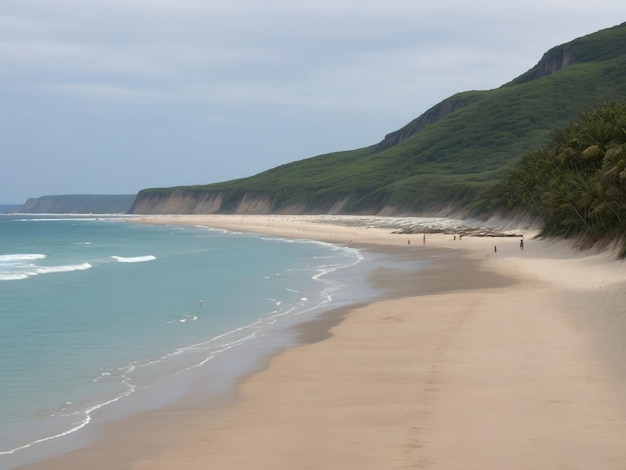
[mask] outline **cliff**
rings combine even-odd
[[[129,212],[136,214],[174,214],[178,213],[191,214],[223,213],[242,214],[260,214],[281,213],[285,214],[304,213],[323,213],[336,214],[341,213],[350,198],[349,196],[342,196],[308,207],[304,204],[282,204],[268,192],[250,191],[241,191],[233,194],[226,191],[212,191],[177,188],[173,190],[144,190],[139,192]]]
[[[29,199],[17,212],[26,213],[74,214],[119,214],[128,212],[135,199],[135,195],[55,195]]]
[[[18,204],[19,205],[13,204],[2,204],[4,205],[0,205],[0,214],[7,214],[19,211],[19,210],[22,206]]]
[[[557,46],[547,51],[536,65],[525,73],[503,86],[515,85],[541,79],[561,70],[570,65],[610,60],[622,56],[624,52],[624,40],[616,40],[612,33],[617,29],[623,29],[626,23],[622,23],[621,25],[594,33],[574,40],[565,44]]]
[[[413,135],[433,124],[445,118],[456,111],[465,107],[481,99],[481,92],[473,92],[454,95],[426,111],[426,112],[399,130],[387,134],[383,140],[376,147],[377,152],[383,151],[399,144]]]

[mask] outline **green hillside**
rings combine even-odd
[[[605,102],[626,99],[626,23],[618,26],[577,39],[548,51],[537,65],[519,77],[497,89],[486,91],[469,91],[457,94],[443,101],[401,129],[388,135],[382,142],[365,148],[319,156],[287,164],[248,178],[201,186],[141,190],[132,210],[143,212],[161,212],[162,203],[171,197],[184,195],[186,202],[179,207],[181,212],[204,212],[203,206],[195,206],[189,201],[204,200],[211,195],[219,195],[219,201],[210,206],[212,212],[244,212],[243,200],[264,199],[260,212],[423,213],[448,207],[465,208],[487,187],[503,179],[520,157],[530,150],[544,145],[553,129],[564,126],[586,109]]]

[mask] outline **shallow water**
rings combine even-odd
[[[129,408],[160,406],[184,393],[184,384],[191,386],[197,375],[215,374],[214,387],[229,383],[250,369],[264,338],[331,307],[378,295],[368,284],[364,271],[353,269],[364,260],[359,250],[310,241],[298,241],[211,230],[201,227],[149,226],[129,223],[125,218],[4,216],[0,218],[0,322],[0,467],[9,468],[67,449],[67,443],[105,418],[129,412]],[[291,335],[281,334],[285,346],[296,341]],[[337,273],[351,271],[348,282]],[[266,342],[266,349],[276,347],[276,341]]]

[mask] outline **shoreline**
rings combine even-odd
[[[394,291],[383,299],[324,315],[301,328],[305,345],[285,350],[269,360],[269,366],[242,380],[236,405],[223,407],[219,419],[206,421],[213,412],[200,402],[191,407],[172,407],[127,419],[133,431],[124,436],[134,444],[123,450],[108,432],[87,448],[24,468],[43,469],[65,468],[111,468],[110,462],[93,460],[113,452],[126,452],[123,468],[142,469],[201,468],[344,468],[354,465],[366,468],[551,468],[570,464],[574,468],[618,468],[626,463],[626,450],[621,437],[626,429],[626,404],[620,392],[626,382],[620,332],[626,332],[621,316],[626,280],[625,265],[605,256],[573,252],[566,244],[529,240],[521,253],[518,239],[464,237],[462,241],[445,234],[429,234],[424,245],[420,235],[390,235],[389,228],[313,222],[314,216],[209,216],[146,217],[145,223],[193,224],[293,238],[306,238],[382,251],[388,256],[420,256],[420,250],[453,250],[440,266],[430,266],[423,273],[378,271],[375,282]],[[175,430],[176,438],[159,437],[166,445],[156,449],[149,441],[155,419]],[[595,306],[601,313],[588,311]]]

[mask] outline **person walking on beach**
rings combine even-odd
[[[523,251],[524,249],[524,242],[522,238],[520,241],[520,250]]]

